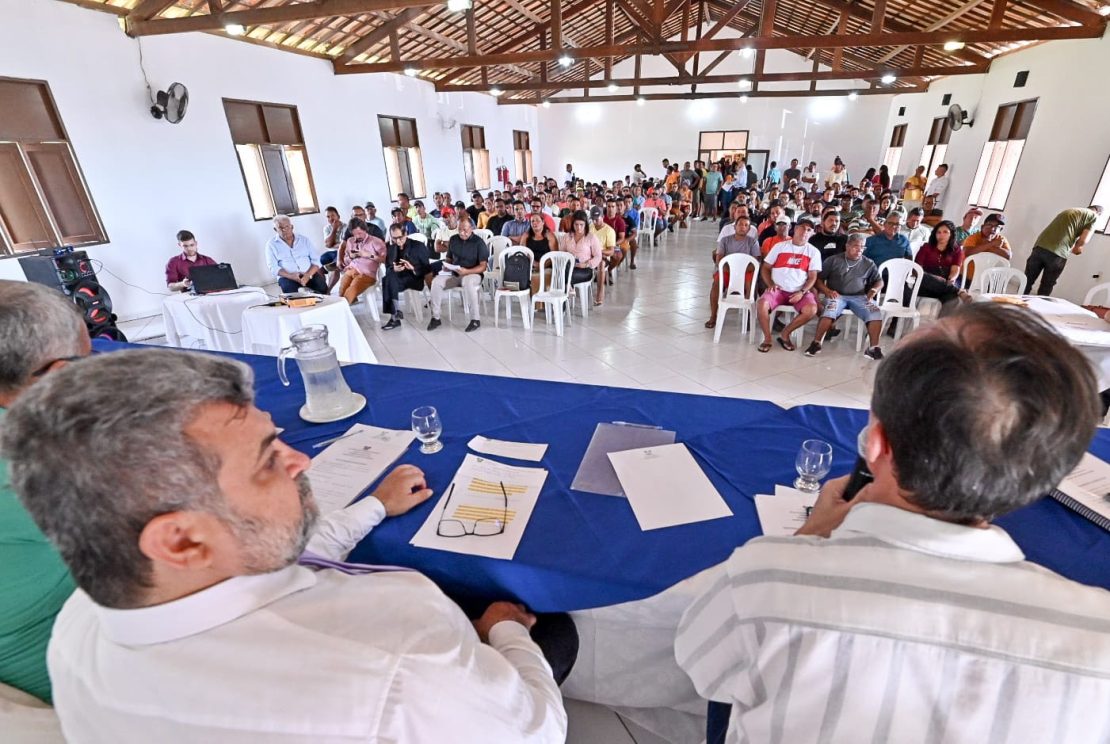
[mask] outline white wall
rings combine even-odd
[[[909,122],[900,172],[911,173],[918,162],[933,118],[944,114],[947,107],[940,105],[943,93],[953,92],[952,101],[975,113],[974,126],[954,132],[945,158],[951,166],[951,191],[945,205],[946,215],[958,222],[967,207],[974,174],[999,105],[1034,98],[1038,99],[1037,109],[1004,212],[1007,219],[1006,233],[1016,252],[1012,264],[1022,269],[1036,236],[1060,209],[1089,205],[1110,151],[1110,128],[1104,125],[1110,110],[1104,91],[1104,71],[1110,67],[1110,38],[1052,42],[996,59],[986,75],[957,77],[935,82],[928,93],[895,97],[885,134],[888,139],[892,124]],[[1079,302],[1093,284],[1110,280],[1110,238],[1100,234],[1093,237],[1083,255],[1071,258],[1054,294]],[[1025,88],[1012,87],[1018,71],[1030,71]],[[884,138],[872,157],[881,158],[887,143]],[[897,106],[907,105],[906,117],[897,118]]]
[[[184,122],[175,126],[152,119],[139,65],[137,42],[123,35],[115,16],[52,0],[0,0],[0,75],[47,80],[111,242],[87,249],[90,255],[136,290],[105,274],[101,276],[122,319],[159,312],[166,260],[177,250],[173,235],[182,227],[196,232],[203,252],[233,264],[241,283],[268,282],[262,247],[273,231],[268,222],[254,222],[222,105],[223,97],[297,105],[321,208],[334,204],[345,218],[351,205],[373,199],[388,222],[388,194],[376,114],[407,116],[417,119],[428,189],[465,196],[460,129],[443,130],[439,118],[484,126],[493,168],[501,160],[513,169],[512,130],[529,130],[534,150],[540,142],[534,106],[497,106],[495,98],[482,94],[437,94],[431,84],[399,75],[334,76],[328,62],[205,34],[148,37],[142,43],[146,68],[156,89],[178,80],[190,89],[190,107]],[[296,229],[319,242],[324,219],[322,214],[295,218]],[[0,260],[0,277],[22,276],[15,259]]]

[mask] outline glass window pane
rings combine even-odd
[[[255,219],[267,219],[273,217],[275,213],[273,203],[266,180],[259,147],[255,145],[236,145],[236,149],[247,185],[248,193]]]
[[[1014,179],[1024,145],[1025,140],[1011,140],[1005,144],[1001,165],[994,192],[988,207],[1000,210],[1004,208]]]
[[[426,188],[424,178],[422,161],[420,147],[408,148],[409,161],[411,172],[410,172],[413,193],[412,198],[426,198]]]
[[[884,163],[892,175],[897,174],[902,151],[902,147],[889,147],[885,158]]]
[[[278,146],[265,145],[261,147],[262,158],[273,204],[277,213],[289,215],[297,213],[297,207],[288,175],[288,169],[282,148]]]
[[[945,157],[948,144],[939,144],[934,147],[932,170],[934,170],[940,165],[945,163]]]
[[[721,149],[723,145],[724,132],[701,132],[700,139],[699,149],[706,150]]]
[[[485,149],[475,150],[475,178],[476,188],[483,189],[490,189],[490,175],[489,152]]]
[[[1098,219],[1095,224],[1095,230],[1105,232],[1110,224],[1110,160],[1108,160],[1100,180],[1091,201],[1092,205],[1101,205],[1104,209],[1103,213]]]
[[[931,177],[931,172],[930,165],[932,156],[933,146],[931,145],[927,145],[923,147],[921,159],[919,165],[926,167],[926,175]]]
[[[289,168],[289,175],[292,182],[298,209],[300,213],[313,212],[317,211],[317,205],[311,182],[306,155],[302,148],[288,147],[285,153]]]
[[[993,143],[991,156],[987,166],[986,174],[982,190],[980,194],[980,200],[976,204],[979,206],[988,206],[993,196],[1006,146],[1006,141]]]
[[[724,132],[724,138],[723,149],[730,150],[746,150],[748,142],[748,133],[745,131]]]
[[[468,191],[474,191],[477,187],[475,181],[475,175],[474,150],[467,147],[464,151],[463,166],[464,164],[464,182]]]
[[[969,200],[973,204],[980,204],[981,200],[979,197],[985,180],[991,153],[993,150],[993,143],[987,142],[984,146],[979,163],[977,167],[975,176],[971,190]]]
[[[385,147],[383,150],[385,156],[387,175],[391,201],[397,201],[397,195],[404,190],[401,183],[400,169],[397,148]]]

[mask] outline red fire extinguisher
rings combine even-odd
[[[509,170],[506,166],[502,165],[497,168],[497,179],[503,186],[507,187],[511,184]]]

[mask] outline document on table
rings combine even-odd
[[[622,422],[598,423],[571,486],[572,490],[620,497],[626,495],[608,457],[609,453],[652,447],[674,443],[676,433],[654,426]]]
[[[1110,464],[1086,452],[1076,468],[1061,482],[1053,496],[1061,503],[1106,529],[1110,530]]]
[[[731,516],[732,512],[683,443],[679,443],[620,452],[611,452],[608,456],[642,530],[649,530]]]
[[[537,462],[542,460],[548,446],[547,444],[522,443],[492,439],[479,435],[472,438],[468,444],[469,448],[483,454]]]
[[[797,489],[776,485],[775,495],[765,494],[755,495],[755,504],[763,534],[767,536],[792,536],[805,522],[809,515],[809,511],[816,501],[817,494],[807,494]]]
[[[342,436],[313,458],[311,466],[307,472],[315,500],[323,514],[345,507],[381,476],[383,472],[405,452],[415,436],[411,430],[389,430],[362,424],[355,424]]]
[[[512,466],[468,453],[458,471],[410,542],[413,546],[508,560],[513,558],[529,521],[547,476],[546,469]],[[476,520],[504,520],[505,528],[502,534],[479,536],[468,534],[458,537],[443,537],[436,533],[442,520],[457,520],[467,532],[474,531]]]

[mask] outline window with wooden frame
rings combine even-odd
[[[15,255],[68,245],[85,246],[106,243],[108,238],[98,215],[47,83],[43,81],[0,78],[0,255]]]
[[[947,147],[950,141],[952,131],[947,116],[934,118],[926,145],[923,149],[920,165],[925,166],[925,172],[926,178],[932,178],[936,168],[940,165],[945,163],[945,158]]]
[[[490,171],[489,152],[486,146],[483,126],[461,125],[461,131],[463,152],[465,184],[468,191],[490,188]]]
[[[1090,202],[1091,205],[1098,205],[1103,207],[1103,212],[1094,225],[1094,231],[1106,234],[1110,234],[1110,158],[1108,158],[1094,194]]]
[[[1035,99],[1000,106],[997,112],[989,141],[985,144],[973,183],[969,200],[972,205],[1000,210],[1004,209],[1031,126],[1037,103]]]
[[[290,215],[318,213],[319,209],[307,153],[296,106],[224,99],[224,107],[255,221],[269,219],[279,214]]]
[[[525,131],[513,130],[513,141],[516,171],[515,172],[517,180],[524,181],[525,183],[530,182],[534,175],[533,168],[532,153],[530,147],[530,137],[529,132]]]
[[[391,201],[397,201],[399,193],[405,193],[412,199],[427,197],[416,122],[414,119],[379,115],[378,120],[384,154]]]
[[[886,155],[883,161],[892,177],[898,172],[899,165],[901,157],[908,125],[906,124],[900,124],[893,128]]]

